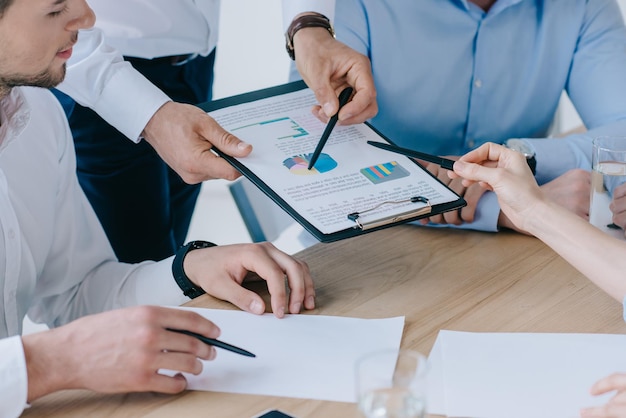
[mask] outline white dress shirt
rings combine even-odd
[[[72,57],[69,61],[66,79],[58,88],[82,105],[91,108],[105,120],[133,141],[138,142],[142,132],[150,119],[159,108],[170,99],[121,59],[123,55],[145,58],[193,53],[209,54],[216,44],[219,13],[219,0],[89,0],[97,16],[96,28],[79,32],[79,42],[75,45]],[[334,14],[335,0],[283,0],[283,20],[285,27],[299,13],[306,11],[317,11],[331,18]],[[112,49],[108,44],[115,46],[120,50]]]
[[[48,90],[35,88],[15,88],[0,103],[0,285],[2,289],[2,307],[0,311],[0,417],[17,417],[26,405],[27,389],[27,373],[20,337],[22,323],[26,313],[36,322],[44,322],[51,327],[62,325],[82,316],[116,308],[141,304],[178,305],[188,301],[176,284],[171,273],[171,257],[159,263],[124,264],[117,261],[103,230],[77,181],[74,148],[66,118],[58,102]]]
[[[196,53],[206,56],[215,48],[217,42],[220,0],[90,0],[89,4],[97,16],[96,26],[104,32],[108,43],[126,56],[149,59],[157,57]]]

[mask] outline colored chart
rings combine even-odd
[[[360,172],[374,184],[377,184],[409,176],[409,172],[395,161],[392,161],[361,169]]]
[[[283,165],[293,174],[300,175],[310,175],[328,172],[337,167],[338,163],[327,154],[321,153],[314,166],[311,170],[308,170],[309,161],[312,154],[303,154],[288,158],[283,161]]]
[[[250,128],[255,129],[255,135],[263,135],[265,131],[273,139],[279,140],[291,138],[296,138],[308,135],[308,132],[289,117],[283,117],[281,118],[273,119],[231,129],[231,131],[245,130]]]

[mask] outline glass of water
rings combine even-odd
[[[607,233],[616,237],[624,239],[624,231],[612,222],[613,215],[609,207],[615,189],[626,182],[626,137],[612,136],[602,136],[593,139],[591,187],[590,207],[589,214],[590,223]]]
[[[365,418],[423,418],[426,413],[426,396],[427,360],[422,354],[409,350],[385,350],[367,355],[357,361],[355,373],[358,407]]]

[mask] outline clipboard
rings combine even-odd
[[[310,171],[305,167],[326,125],[312,115],[310,110],[317,102],[313,93],[302,80],[197,105],[211,116],[225,129],[253,146],[253,152],[246,158],[231,157],[214,148],[214,152],[225,159],[317,239],[321,242],[333,242],[464,207],[466,202],[413,159],[368,145],[366,140],[393,143],[369,123],[335,127],[318,161]]]

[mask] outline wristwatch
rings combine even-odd
[[[512,138],[504,141],[504,146],[515,151],[519,152],[524,155],[533,175],[537,174],[536,173],[536,166],[537,162],[535,153],[528,142],[522,139],[516,138]]]
[[[319,13],[311,12],[294,19],[289,26],[285,34],[286,42],[286,49],[289,56],[292,60],[295,60],[295,50],[293,42],[293,39],[296,33],[301,29],[309,27],[320,27],[325,29],[335,38],[335,32],[329,19],[325,16]]]
[[[188,277],[184,272],[183,263],[187,253],[194,250],[216,246],[216,244],[205,241],[192,241],[182,246],[176,251],[174,259],[172,263],[172,273],[176,282],[186,296],[193,299],[205,293],[205,291],[201,288],[196,286]]]

